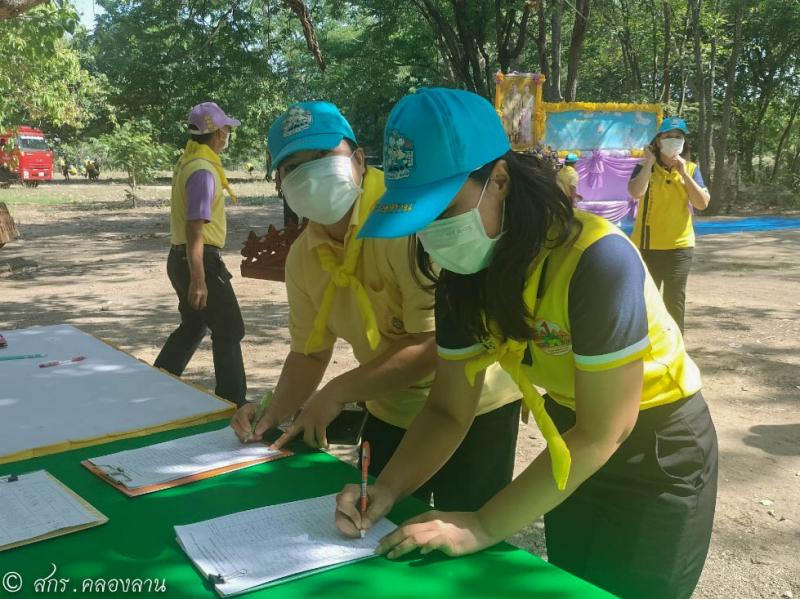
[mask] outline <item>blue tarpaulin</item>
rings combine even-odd
[[[752,217],[711,221],[699,220],[694,220],[694,228],[697,236],[719,234],[750,232],[760,232],[793,229],[800,229],[800,218],[774,217],[764,216],[766,217]],[[622,229],[628,234],[632,232],[633,222],[622,222]]]

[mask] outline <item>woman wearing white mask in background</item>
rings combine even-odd
[[[659,288],[663,287],[663,298],[668,311],[683,332],[687,280],[692,261],[695,242],[690,205],[697,210],[706,210],[710,199],[698,165],[683,158],[686,148],[685,139],[688,129],[684,120],[676,116],[664,120],[655,139],[645,150],[645,160],[634,168],[628,188],[629,194],[640,201],[631,238],[639,249],[651,275]]]
[[[303,431],[305,442],[313,447],[327,447],[326,428],[348,402],[365,402],[369,414],[363,435],[371,448],[370,473],[379,474],[427,398],[436,361],[432,293],[420,287],[416,272],[409,260],[409,238],[358,240],[358,230],[385,189],[383,172],[365,165],[364,151],[358,147],[352,128],[332,103],[304,102],[291,106],[270,128],[269,146],[278,185],[290,208],[309,222],[288,253],[286,271],[291,347],[266,414],[259,421],[253,441],[303,407],[303,411],[275,445],[280,447]],[[417,492],[419,497],[444,509],[476,509],[512,479],[520,408],[519,390],[499,367],[490,369],[474,423],[462,444],[442,470]],[[331,360],[336,339],[348,341],[359,366],[318,387]],[[250,403],[236,413],[231,425],[242,440],[249,437],[256,410]],[[413,166],[413,155],[400,138],[386,140],[394,164]],[[485,451],[490,442],[494,451]]]

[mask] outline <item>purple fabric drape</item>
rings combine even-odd
[[[613,222],[618,222],[634,209],[636,202],[628,195],[627,186],[633,169],[642,159],[629,156],[627,152],[599,151],[595,150],[587,157],[579,159],[575,166],[580,178],[577,191],[583,199],[578,204],[579,208],[599,215]]]
[[[634,214],[635,202],[607,200],[603,201],[584,201],[577,202],[577,207],[582,210],[596,214],[612,222],[617,224],[625,218],[629,213]]]

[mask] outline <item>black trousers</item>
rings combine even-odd
[[[512,480],[519,423],[521,401],[519,400],[476,417],[463,441],[450,459],[414,496],[430,504],[432,498],[436,509],[448,511],[476,511]],[[370,474],[377,476],[389,461],[407,430],[387,423],[369,414],[362,437],[369,442],[371,451]]]
[[[683,333],[684,329],[684,322],[686,287],[693,256],[693,247],[671,250],[641,250],[642,257],[657,287],[661,289],[663,283],[663,300],[668,311]]]
[[[690,398],[668,405],[642,411],[631,434],[606,464],[544,518],[549,562],[625,599],[682,599],[690,597],[703,569],[709,545],[716,503],[718,456],[716,433],[705,402],[699,392]],[[571,428],[575,421],[575,413],[547,398],[546,408],[561,432]]]
[[[244,335],[244,325],[238,302],[231,283],[232,276],[223,263],[218,249],[207,245],[204,250],[203,262],[208,293],[206,308],[198,311],[191,307],[188,300],[190,273],[185,249],[173,247],[168,255],[167,266],[168,277],[178,297],[178,308],[182,322],[169,337],[153,365],[180,377],[207,332],[211,330],[212,346],[216,383],[215,394],[241,406],[246,400],[246,380],[240,343]]]

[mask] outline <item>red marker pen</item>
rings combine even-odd
[[[360,510],[362,526],[360,530],[361,539],[365,537],[366,531],[363,527],[363,523],[366,516],[368,505],[367,487],[368,479],[368,470],[370,462],[370,449],[369,442],[365,441],[362,443],[361,454],[361,476],[360,499]]]
[[[87,359],[83,356],[77,356],[67,360],[56,361],[52,361],[39,364],[39,368],[44,368],[57,366],[69,364],[79,362]]]

